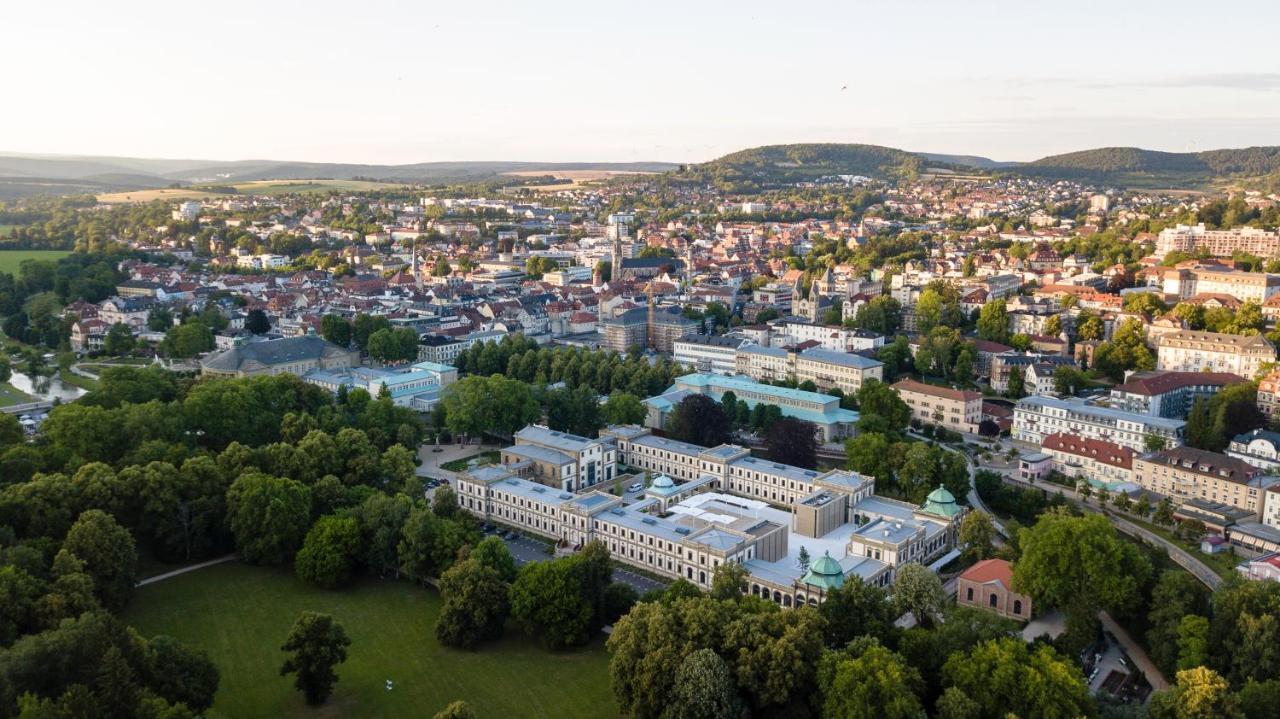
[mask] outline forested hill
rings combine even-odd
[[[1044,177],[1094,180],[1124,184],[1168,183],[1175,186],[1200,185],[1216,179],[1239,177],[1261,177],[1280,172],[1280,147],[1265,146],[1236,149],[1226,149],[1187,153],[1162,152],[1130,147],[1107,147],[1046,157],[1016,168],[1016,172]]]
[[[1185,153],[1165,152],[1128,147],[1107,147],[1045,157],[1028,163],[998,162],[979,156],[918,153],[889,147],[861,144],[795,144],[763,146],[735,152],[705,163],[688,166],[674,173],[676,177],[711,182],[729,191],[745,191],[842,174],[861,175],[888,181],[914,177],[927,168],[1026,175],[1045,178],[1091,181],[1122,186],[1200,189],[1215,181],[1280,177],[1280,147],[1257,147]]]
[[[693,179],[713,182],[723,187],[741,190],[815,179],[820,177],[840,174],[861,175],[884,180],[892,180],[913,177],[923,169],[926,161],[922,156],[899,149],[866,144],[795,144],[765,146],[738,151],[705,163],[688,166],[676,174]]]

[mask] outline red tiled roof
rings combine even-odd
[[[1126,469],[1131,469],[1134,455],[1133,450],[1104,440],[1090,439],[1067,433],[1054,433],[1044,438],[1041,445],[1042,449],[1059,451],[1078,456],[1084,456],[1109,465]]]
[[[982,584],[998,581],[1006,588],[1012,588],[1012,570],[1009,562],[1002,559],[988,559],[979,562],[970,567],[960,574],[959,578]]]
[[[1225,386],[1246,381],[1243,377],[1231,373],[1215,372],[1163,372],[1153,376],[1132,378],[1127,382],[1112,389],[1129,394],[1148,395],[1159,395],[1185,386]]]
[[[904,379],[892,385],[892,389],[899,392],[906,391],[957,400],[968,401],[982,398],[981,393],[931,385],[908,379]]]

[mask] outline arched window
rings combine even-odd
[[[989,607],[996,608],[998,599],[996,594],[992,593],[989,598]]]
[[[1021,600],[1014,600],[1013,607],[1013,613],[1016,615],[1022,615],[1022,604]]]
[[[967,601],[973,601],[974,596],[974,592],[972,587],[968,587],[966,593],[966,597]]]

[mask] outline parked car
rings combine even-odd
[[[644,487],[642,483],[636,482],[638,483],[634,483],[627,488],[627,492],[631,492],[632,493],[641,491]]]

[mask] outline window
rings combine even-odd
[[[973,601],[974,596],[974,592],[972,587],[968,587],[966,591],[966,601]]]
[[[998,600],[997,595],[993,593],[989,598],[989,606],[993,608],[997,607],[997,602]]]
[[[1022,604],[1021,600],[1015,600],[1013,604],[1013,613],[1016,615],[1022,615]]]

